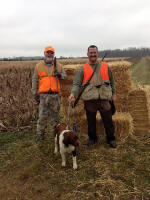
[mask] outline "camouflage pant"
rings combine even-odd
[[[59,124],[59,119],[60,103],[60,95],[58,94],[52,95],[54,94],[40,94],[40,98],[39,111],[39,118],[37,124],[37,135],[43,135],[47,126],[47,121],[49,117],[53,120],[53,128],[58,122]]]

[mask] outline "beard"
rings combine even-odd
[[[53,58],[51,57],[45,57],[44,59],[47,64],[51,64],[53,62]]]

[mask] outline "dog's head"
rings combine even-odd
[[[64,133],[64,138],[63,143],[68,147],[70,145],[74,145],[72,146],[79,147],[80,145],[79,138],[78,137],[76,132],[75,134],[75,132],[70,130],[70,131]]]

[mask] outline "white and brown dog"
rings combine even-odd
[[[79,140],[77,135],[74,131],[68,130],[66,130],[66,124],[64,123],[59,123],[55,128],[55,148],[54,153],[57,154],[59,150],[62,158],[62,165],[63,167],[66,166],[66,159],[65,154],[66,152],[71,153],[72,153],[73,159],[73,169],[77,169],[76,152],[76,147],[79,147]]]

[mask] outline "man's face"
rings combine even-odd
[[[51,64],[53,61],[54,56],[54,52],[50,51],[45,51],[44,53],[45,59],[44,59],[47,64]]]
[[[89,59],[90,63],[91,63],[95,64],[97,61],[98,55],[97,48],[89,48],[87,55]]]

